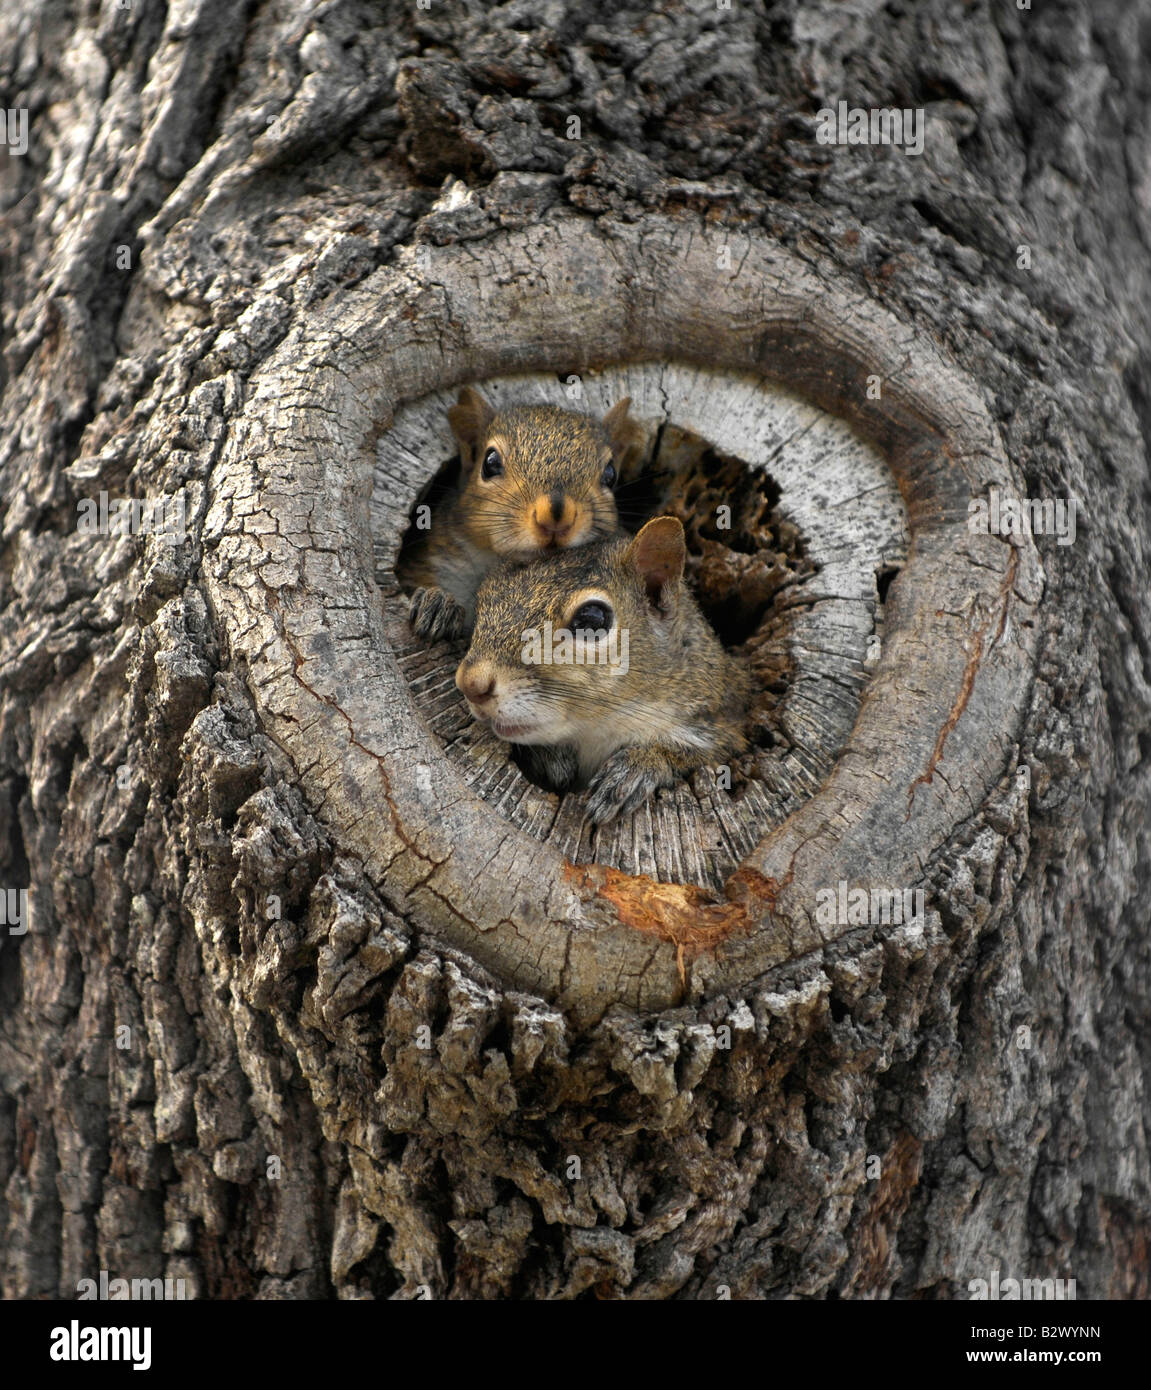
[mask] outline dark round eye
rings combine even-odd
[[[616,482],[617,474],[614,464],[609,463],[604,469],[601,478],[601,485],[606,488],[612,488]]]
[[[502,475],[504,469],[498,451],[493,448],[487,450],[482,461],[481,474],[484,479],[488,479]]]
[[[581,606],[573,616],[570,625],[573,632],[584,630],[603,631],[610,630],[614,616],[612,610],[606,603],[599,601],[589,601]]]

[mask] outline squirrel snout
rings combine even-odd
[[[496,683],[496,673],[490,663],[469,661],[465,659],[457,669],[455,680],[457,687],[469,702],[478,705],[484,704],[494,696]]]
[[[562,489],[557,488],[548,493],[537,498],[532,508],[531,518],[536,529],[550,539],[561,540],[571,531],[577,518],[577,509],[575,505]]]

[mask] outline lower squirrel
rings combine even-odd
[[[466,635],[474,621],[476,589],[486,572],[501,559],[527,562],[545,554],[585,545],[617,532],[618,520],[614,492],[623,455],[634,445],[637,428],[628,418],[629,398],[619,401],[600,421],[554,406],[519,406],[497,411],[475,390],[467,386],[447,415],[459,446],[461,473],[458,489],[434,510],[431,529],[399,567],[399,579],[413,588],[408,617],[417,635],[434,641]]]
[[[472,641],[455,678],[473,716],[500,738],[527,749],[532,768],[556,789],[590,787],[587,816],[598,824],[636,809],[657,788],[669,786],[699,767],[729,758],[746,748],[744,726],[751,685],[749,671],[727,654],[684,584],[685,536],[679,519],[666,516],[649,521],[635,537],[622,536],[518,566],[503,564],[492,570],[479,588]]]

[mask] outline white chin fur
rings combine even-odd
[[[495,718],[489,720],[489,727],[496,736],[509,742],[524,745],[546,744],[564,741],[563,731],[552,722],[527,711],[501,710]]]
[[[492,732],[505,741],[525,746],[550,743],[554,741],[546,732],[541,730],[511,731],[505,734],[493,725]]]

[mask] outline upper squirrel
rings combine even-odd
[[[635,429],[628,419],[629,397],[620,401],[598,422],[585,415],[550,406],[519,406],[497,411],[473,388],[464,388],[448,416],[459,446],[462,473],[457,491],[437,509],[429,533],[400,567],[400,580],[416,587],[410,603],[410,621],[418,635],[435,640],[467,634],[475,618],[475,593],[482,578],[499,559],[522,562],[589,543],[618,530],[614,490],[622,457]]]
[[[471,645],[455,676],[473,715],[502,739],[531,748],[530,761],[556,786],[591,785],[587,814],[596,823],[636,809],[655,788],[669,785],[696,768],[743,751],[750,678],[746,669],[727,654],[684,584],[685,538],[681,522],[667,515],[648,522],[636,537],[619,536],[573,552],[554,553],[524,568],[502,563],[481,584]]]

